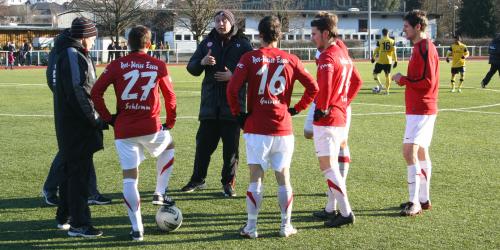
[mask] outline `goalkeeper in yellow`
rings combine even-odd
[[[377,46],[374,51],[370,62],[375,63],[375,59],[378,55],[378,59],[374,69],[373,74],[374,79],[377,83],[379,92],[384,88],[381,83],[378,75],[383,71],[384,71],[386,79],[385,84],[385,94],[388,95],[389,93],[391,78],[390,71],[391,73],[391,63],[393,68],[397,67],[397,58],[395,50],[395,43],[393,39],[389,38],[388,31],[385,27],[382,31],[383,37],[377,41]]]
[[[455,36],[455,41],[450,47],[447,52],[446,60],[449,64],[450,60],[450,56],[452,57],[451,78],[451,93],[456,91],[455,77],[457,73],[460,73],[460,82],[457,89],[459,93],[461,93],[461,89],[463,85],[465,72],[465,60],[469,55],[466,45],[461,42],[461,37],[458,35]]]

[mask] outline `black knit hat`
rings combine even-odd
[[[95,24],[90,20],[86,18],[82,17],[77,17],[79,18],[75,18],[72,22],[71,29],[70,28],[71,37],[76,38],[86,38],[94,36],[97,36],[97,30]]]
[[[221,10],[216,13],[215,17],[220,16],[222,16],[226,18],[231,24],[232,25],[236,24],[235,23],[235,18],[233,14],[233,13],[228,10]]]

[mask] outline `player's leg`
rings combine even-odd
[[[251,238],[258,238],[257,227],[257,221],[263,198],[263,190],[262,179],[264,175],[264,172],[261,165],[255,164],[249,164],[250,176],[250,182],[247,191],[246,198],[247,218],[247,222],[240,230],[240,235],[244,237]]]
[[[485,88],[489,83],[491,79],[498,69],[500,75],[500,69],[497,67],[500,67],[500,65],[490,64],[490,68],[489,70],[481,82],[482,89],[483,88]]]
[[[157,163],[157,175],[156,186],[155,191],[153,197],[153,204],[158,205],[168,205],[170,206],[176,203],[171,199],[165,195],[174,166],[175,145],[173,141],[169,140],[170,142],[166,149],[158,156]]]
[[[419,201],[423,210],[431,210],[430,193],[430,186],[432,171],[432,165],[429,153],[428,147],[419,147],[418,152],[418,157],[419,163],[421,167],[420,184],[419,197]]]
[[[389,93],[389,92],[391,85],[391,76],[390,72],[386,72],[385,75],[386,79],[385,77],[385,94],[388,95]]]
[[[50,169],[43,187],[42,193],[45,203],[52,206],[57,206],[59,201],[58,196],[57,198],[58,186],[59,186],[64,174],[64,167],[62,157],[62,155],[59,151],[54,158],[51,165]]]
[[[451,88],[450,92],[455,92],[455,83],[456,71],[455,73],[453,67],[452,69],[451,78],[450,82]]]
[[[465,69],[463,66],[460,71],[460,77],[459,81],[458,92],[461,93],[462,91],[461,89],[463,85],[465,76]]]

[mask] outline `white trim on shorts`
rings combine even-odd
[[[172,141],[172,138],[168,130],[161,130],[155,133],[147,135],[123,139],[116,139],[115,144],[121,166],[123,170],[127,170],[137,168],[145,158],[144,151],[145,148],[149,152],[152,157],[157,157],[169,146]]]
[[[323,126],[319,126],[313,125],[314,137],[313,136],[316,153],[317,157],[330,156],[337,160],[341,144],[344,140],[344,136],[346,128],[345,127]]]
[[[263,135],[257,134],[245,133],[243,136],[246,142],[247,164],[253,164],[260,165],[264,171],[271,167],[274,171],[281,172],[282,169],[286,167],[290,167],[294,148],[294,135],[278,136]]]
[[[416,144],[422,147],[426,148],[430,146],[432,139],[435,121],[436,119],[436,115],[406,115],[406,121],[405,132],[403,142],[405,144]]]

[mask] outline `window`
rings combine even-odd
[[[375,39],[377,40],[381,39],[381,35],[375,35]]]
[[[352,39],[356,40],[360,39],[359,38],[357,34],[353,34],[355,35],[352,35]]]
[[[294,35],[288,35],[287,38],[287,40],[294,40]]]
[[[367,39],[366,38],[366,35],[360,35],[360,39],[363,40]]]
[[[184,35],[184,40],[188,41],[191,40],[191,35]]]
[[[340,6],[345,7],[350,6],[352,5],[351,0],[337,0],[337,4]]]
[[[368,25],[368,21],[365,19],[359,19],[358,22],[358,32],[367,32],[368,30],[367,31]]]
[[[179,41],[182,40],[182,35],[177,34],[176,36],[175,34],[175,40]]]
[[[305,34],[304,36],[304,40],[310,40],[311,38],[311,34]]]

